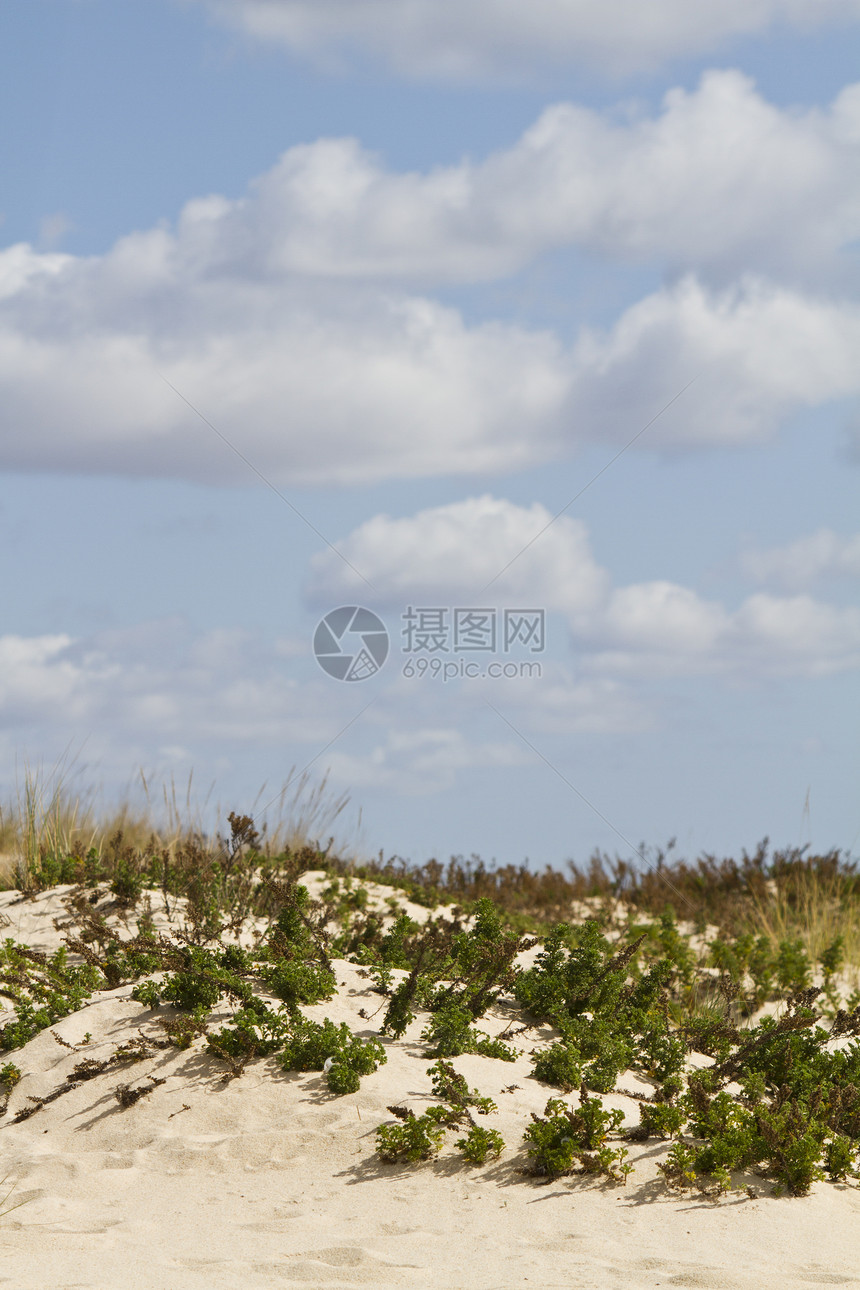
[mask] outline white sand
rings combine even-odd
[[[571,1177],[547,1185],[518,1173],[527,1161],[520,1142],[531,1111],[541,1112],[552,1090],[530,1078],[529,1044],[516,1064],[473,1056],[454,1059],[458,1070],[499,1104],[500,1113],[480,1122],[501,1131],[508,1145],[500,1160],[477,1170],[464,1165],[451,1135],[438,1160],[414,1166],[384,1166],[374,1154],[374,1132],[394,1102],[421,1111],[432,1099],[418,1019],[401,1042],[385,1041],[389,1061],[352,1096],[332,1097],[320,1073],[284,1075],[271,1058],[250,1064],[242,1077],[224,1082],[224,1065],[208,1055],[201,1040],[186,1052],[173,1048],[87,1081],[17,1125],[11,1121],[28,1099],[52,1093],[83,1058],[104,1059],[139,1032],[162,1038],[153,1013],[131,1000],[129,985],[105,994],[52,1029],[69,1044],[89,1043],[70,1052],[45,1031],[20,1050],[3,1056],[25,1072],[0,1123],[0,1172],[18,1185],[7,1203],[28,1202],[0,1220],[0,1285],[22,1290],[89,1287],[101,1290],[239,1290],[295,1284],[337,1288],[405,1286],[484,1290],[536,1287],[640,1288],[660,1286],[784,1290],[793,1286],[860,1285],[860,1190],[854,1185],[816,1184],[809,1198],[773,1198],[771,1185],[755,1178],[756,1200],[741,1191],[719,1202],[670,1194],[655,1169],[667,1146],[653,1142],[629,1147],[635,1170],[624,1187]],[[307,1015],[346,1022],[362,1036],[376,1035],[386,1003],[354,965],[338,962],[339,995]],[[0,912],[11,921],[0,934],[49,950],[61,941],[51,921],[62,912],[59,891],[23,903],[15,893],[0,893]],[[113,1096],[118,1083],[147,1084],[150,1074],[166,1081],[125,1111]],[[614,1095],[604,1101],[624,1108],[631,1124],[638,1120],[635,1100]],[[501,1010],[479,1024],[497,1034],[508,1020]],[[636,1088],[632,1074],[619,1084]]]

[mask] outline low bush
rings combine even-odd
[[[599,1098],[588,1098],[582,1089],[578,1109],[568,1105],[560,1099],[548,1099],[543,1117],[534,1116],[524,1135],[528,1155],[533,1159],[533,1172],[555,1178],[577,1171],[602,1174],[614,1181],[625,1181],[632,1168],[626,1163],[627,1151],[623,1148],[613,1149],[607,1145],[608,1134],[618,1130],[623,1123],[624,1116],[621,1110],[605,1111]]]
[[[372,1073],[388,1060],[383,1045],[376,1039],[363,1040],[351,1032],[345,1022],[337,1026],[327,1019],[321,1024],[303,1018],[293,1023],[277,1060],[284,1070],[324,1070],[330,1061],[326,1074],[331,1091],[339,1094],[355,1091],[359,1086],[361,1076]]]
[[[518,1055],[514,1049],[499,1040],[495,1040],[470,1024],[472,1020],[471,1013],[452,1002],[433,1015],[422,1034],[422,1039],[427,1043],[427,1056],[449,1057],[461,1055],[465,1053],[478,1054],[510,1062],[515,1061]]]
[[[401,1162],[414,1163],[432,1158],[440,1151],[445,1135],[444,1118],[437,1113],[442,1109],[434,1107],[419,1117],[408,1111],[401,1124],[381,1125],[376,1131],[376,1150],[383,1161],[390,1164]]]
[[[457,1140],[455,1145],[461,1152],[468,1163],[476,1166],[480,1166],[486,1163],[488,1159],[497,1159],[505,1147],[504,1140],[499,1132],[493,1129],[487,1129],[477,1125],[472,1125],[466,1136]]]

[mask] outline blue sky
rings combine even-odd
[[[38,0],[0,8],[0,546],[4,592],[0,639],[0,791],[13,795],[24,764],[52,766],[70,749],[81,784],[122,794],[136,775],[196,782],[226,809],[248,809],[306,766],[352,798],[341,836],[363,851],[551,864],[678,838],[679,852],[736,853],[767,834],[775,845],[858,848],[856,714],[860,652],[858,480],[860,457],[860,5],[855,0],[545,1],[528,6],[468,0],[451,9],[426,0]],[[541,675],[444,681],[403,674],[402,614],[407,606],[545,609]],[[384,618],[392,648],[378,675],[338,684],[319,668],[310,647],[319,618],[341,604],[364,604]]]

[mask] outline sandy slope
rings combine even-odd
[[[819,1183],[807,1199],[773,1199],[769,1185],[756,1181],[757,1199],[740,1194],[718,1203],[669,1195],[654,1167],[666,1148],[652,1142],[630,1148],[635,1170],[624,1187],[566,1178],[546,1185],[523,1176],[522,1133],[531,1111],[541,1111],[551,1091],[531,1078],[528,1048],[515,1065],[480,1057],[455,1058],[455,1066],[501,1107],[486,1123],[500,1129],[509,1147],[497,1163],[470,1170],[450,1142],[437,1161],[417,1166],[383,1166],[374,1154],[374,1131],[393,1102],[421,1111],[430,1099],[429,1060],[422,1055],[419,1019],[400,1043],[386,1041],[389,1060],[355,1095],[333,1098],[320,1074],[283,1074],[272,1060],[257,1061],[240,1079],[223,1080],[224,1065],[206,1054],[202,1040],[186,1051],[158,1050],[144,1061],[85,1082],[17,1125],[12,1119],[29,1101],[66,1084],[66,1076],[82,1058],[104,1058],[139,1033],[162,1038],[154,1013],[131,1000],[129,986],[102,995],[53,1029],[69,1045],[85,1045],[70,1051],[46,1031],[11,1056],[24,1073],[0,1125],[0,1177],[9,1172],[25,1205],[0,1221],[0,1285],[22,1290],[89,1287],[101,1290],[213,1290],[294,1285],[340,1288],[367,1286],[492,1290],[516,1287],[715,1287],[749,1290],[860,1284],[860,1189]],[[338,997],[306,1012],[318,1020],[328,1016],[367,1036],[377,1033],[384,1002],[356,966],[338,962]],[[0,912],[11,921],[0,933],[48,949],[60,942],[51,920],[60,913],[60,893],[21,903],[15,893],[0,893]],[[150,1075],[165,1081],[131,1107],[122,1110],[114,1095],[118,1083],[147,1084]],[[614,1095],[606,1100],[637,1120],[635,1101]],[[502,1009],[481,1025],[497,1033],[508,1021]]]

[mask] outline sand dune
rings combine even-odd
[[[376,1127],[392,1118],[386,1107],[396,1103],[419,1112],[433,1102],[418,1018],[399,1042],[384,1040],[389,1060],[353,1094],[335,1098],[319,1073],[283,1073],[272,1058],[251,1063],[240,1078],[224,1079],[225,1068],[198,1040],[188,1051],[154,1046],[146,1059],[81,1082],[15,1124],[22,1109],[70,1084],[67,1077],[82,1059],[102,1060],[138,1037],[164,1041],[155,1012],[133,1001],[128,985],[105,993],[10,1055],[23,1072],[0,1122],[0,1171],[17,1185],[7,1204],[27,1202],[0,1220],[0,1284],[21,1289],[167,1290],[304,1285],[342,1289],[365,1286],[497,1290],[523,1286],[645,1289],[660,1286],[773,1290],[794,1286],[860,1285],[860,1191],[855,1185],[818,1184],[807,1198],[773,1198],[771,1185],[757,1182],[755,1200],[742,1191],[717,1202],[668,1193],[656,1168],[667,1147],[652,1141],[629,1148],[635,1170],[623,1186],[569,1177],[546,1184],[523,1174],[522,1135],[531,1111],[541,1112],[551,1090],[532,1078],[529,1045],[515,1064],[472,1055],[453,1059],[458,1070],[500,1107],[490,1120],[509,1144],[498,1162],[470,1168],[450,1143],[436,1160],[416,1165],[384,1165],[374,1152]],[[343,1021],[364,1038],[377,1034],[384,1003],[361,968],[337,961],[338,996],[306,1011],[308,1016]],[[0,893],[0,914],[10,921],[1,934],[47,950],[60,944],[61,890],[23,902],[15,892]],[[125,1110],[115,1096],[120,1084],[152,1089]],[[636,1101],[615,1093],[604,1100],[637,1123]],[[501,1007],[481,1024],[498,1034],[509,1019]],[[619,1083],[636,1090],[632,1073]]]

